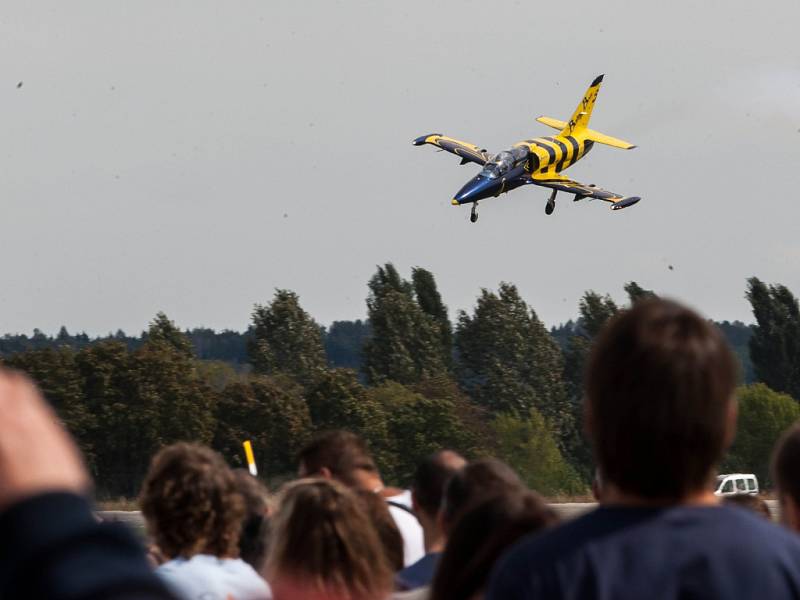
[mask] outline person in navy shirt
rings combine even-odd
[[[433,575],[446,543],[446,536],[439,513],[445,486],[451,477],[466,464],[465,459],[456,452],[449,450],[441,450],[427,457],[417,466],[411,487],[413,509],[423,529],[426,553],[424,557],[396,574],[396,585],[399,590],[412,590],[429,585],[433,579]]]
[[[585,384],[585,425],[603,481],[600,508],[570,523],[521,542],[500,561],[492,574],[486,596],[489,600],[543,599],[596,600],[783,599],[800,597],[800,538],[743,508],[720,505],[710,486],[718,464],[734,437],[737,411],[734,396],[739,366],[718,330],[691,310],[671,301],[647,298],[613,319],[596,340],[590,357]]]

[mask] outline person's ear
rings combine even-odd
[[[797,532],[800,532],[800,508],[788,494],[781,493],[779,496],[779,504],[781,512],[781,520],[784,525]]]
[[[319,472],[318,475],[320,477],[327,480],[332,480],[333,476],[329,468],[325,467],[322,467]]]

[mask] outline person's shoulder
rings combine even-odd
[[[717,508],[716,513],[720,528],[735,527],[738,534],[747,536],[748,543],[759,549],[766,547],[785,548],[797,552],[800,558],[800,536],[786,528],[774,523],[763,516],[743,507],[723,505]]]
[[[533,585],[543,589],[547,587],[545,580],[548,567],[567,559],[593,538],[602,535],[609,518],[602,510],[596,509],[577,518],[547,530],[538,532],[524,538],[510,549],[495,566],[490,582],[488,598],[492,600],[503,598],[524,597],[529,587]]]
[[[410,590],[431,584],[435,571],[442,553],[435,552],[426,554],[417,561],[401,570],[396,574],[395,579],[399,590]]]
[[[417,518],[409,509],[389,503],[388,508],[391,515],[394,519],[398,527],[410,527],[415,529],[421,527]]]

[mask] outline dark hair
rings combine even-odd
[[[789,496],[796,504],[800,505],[800,423],[788,428],[776,445],[772,460],[772,477],[780,494]]]
[[[378,535],[388,561],[394,571],[400,571],[404,566],[404,540],[389,510],[389,506],[384,498],[378,494],[367,490],[356,490],[356,494]]]
[[[449,536],[447,545],[439,563],[432,585],[430,600],[469,600],[484,589],[493,565],[503,552],[524,536],[554,524],[559,520],[554,513],[535,492],[518,489],[480,502],[464,513]]]
[[[772,518],[771,512],[765,501],[760,497],[744,493],[723,496],[723,503],[732,506],[737,506],[748,509],[769,519]]]
[[[358,469],[376,473],[378,470],[364,440],[356,434],[350,432],[337,430],[323,433],[317,436],[300,451],[298,458],[306,476],[314,476],[319,474],[323,468],[327,468],[335,478],[350,486],[356,485],[352,474]]]
[[[645,299],[613,318],[598,337],[591,352],[586,379],[587,424],[596,459],[605,479],[623,492],[658,500],[675,501],[706,486],[712,470],[721,458],[731,437],[729,418],[738,372],[736,360],[719,331],[693,311],[675,302],[661,299]]]
[[[322,597],[337,597],[364,600],[388,596],[392,588],[392,571],[383,552],[378,535],[354,492],[338,482],[324,479],[302,479],[286,485],[280,493],[277,512],[272,520],[273,530],[265,570],[275,597],[304,597],[313,590]]]
[[[161,450],[153,457],[141,491],[140,504],[149,532],[161,552],[170,559],[178,556],[189,558],[197,554],[209,554],[219,557],[237,557],[241,526],[244,516],[244,501],[238,490],[234,475],[221,456],[209,448],[198,444],[178,443]]]
[[[435,517],[441,506],[445,486],[453,475],[465,465],[465,460],[457,453],[450,450],[442,450],[427,457],[418,465],[413,478],[411,488],[417,506],[430,516]]]
[[[244,469],[235,469],[234,474],[238,489],[244,499],[245,509],[245,516],[242,526],[239,544],[239,556],[256,570],[260,570],[265,559],[269,530],[269,494],[267,489],[259,480]]]
[[[524,490],[525,486],[514,471],[509,466],[497,459],[487,458],[471,462],[456,472],[450,479],[445,488],[441,509],[444,527],[449,531],[463,512],[476,503],[489,497]]]

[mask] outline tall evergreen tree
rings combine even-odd
[[[432,317],[439,327],[441,348],[442,355],[448,367],[452,367],[453,340],[453,329],[448,314],[447,308],[443,302],[437,287],[433,273],[420,267],[414,267],[412,271],[412,282],[417,303],[424,312]]]
[[[268,306],[256,305],[252,314],[252,336],[248,345],[250,360],[255,372],[261,374],[287,373],[299,381],[305,383],[311,380],[319,371],[324,370],[327,366],[322,340],[322,328],[300,307],[298,295],[289,290],[277,289],[272,301]]]
[[[753,329],[753,334],[749,341],[750,354],[756,378],[775,391],[788,393],[800,402],[800,311],[797,300],[788,288],[782,285],[767,285],[754,277],[749,279],[746,296],[750,303],[757,323]]]
[[[619,312],[619,308],[609,295],[603,296],[589,289],[579,301],[579,318],[574,334],[568,341],[564,354],[564,377],[572,420],[575,426],[571,431],[565,446],[565,453],[577,471],[586,482],[592,478],[592,458],[590,446],[583,433],[583,381],[586,365],[594,337],[600,332],[610,318]]]
[[[645,289],[638,285],[634,280],[625,284],[624,289],[629,296],[629,300],[631,305],[640,300],[658,296],[651,290]]]
[[[364,348],[364,370],[368,382],[375,384],[388,380],[408,384],[447,371],[447,359],[443,353],[439,323],[430,315],[425,312],[415,300],[412,285],[400,277],[393,265],[389,263],[379,268],[368,284],[370,292],[367,301],[368,314],[372,332]]]
[[[187,356],[194,356],[194,352],[191,343],[186,335],[169,319],[165,313],[159,312],[151,323],[144,337],[149,343],[164,344],[168,345]]]
[[[520,297],[516,287],[507,283],[502,283],[497,294],[484,289],[478,299],[473,315],[460,311],[455,337],[459,363],[460,382],[477,403],[494,411],[527,415],[534,407],[544,416],[559,438],[572,429],[572,417],[569,410],[562,378],[563,363],[560,350],[535,313]]]

